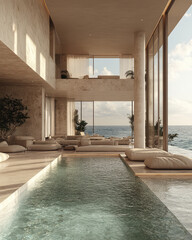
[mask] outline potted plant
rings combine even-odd
[[[70,77],[69,72],[66,70],[62,70],[61,73],[61,77],[62,79],[66,79]]]
[[[84,133],[86,129],[86,125],[89,124],[84,120],[80,120],[78,115],[78,111],[76,108],[74,115],[75,130],[76,130],[78,135],[79,135],[83,132]]]
[[[134,71],[130,70],[128,70],[125,74],[126,78],[128,78],[130,76],[131,79],[134,79]]]

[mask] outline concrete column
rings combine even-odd
[[[134,147],[137,148],[145,148],[145,33],[143,32],[136,32],[134,35],[134,71],[135,75],[134,90]]]
[[[56,126],[55,130],[55,134],[58,135],[75,135],[74,118],[74,112],[75,104],[73,100],[64,98],[56,98],[55,101],[55,117],[56,115],[55,122]]]
[[[56,98],[55,101],[55,134],[58,135],[67,135],[67,99],[65,98]]]

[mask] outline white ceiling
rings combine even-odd
[[[47,6],[61,42],[62,53],[71,54],[109,55],[133,54],[134,32],[139,31],[145,31],[146,35],[146,42],[148,41],[163,11],[167,4],[168,0],[97,0],[93,1],[87,0],[45,0]]]

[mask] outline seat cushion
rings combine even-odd
[[[6,161],[9,157],[9,155],[5,153],[1,153],[0,151],[0,162]]]
[[[151,158],[147,158],[144,162],[144,163],[148,168],[155,169],[175,169],[179,170],[188,169],[192,169],[192,159],[189,158],[184,156],[178,155],[174,155],[170,156],[159,157]]]
[[[7,153],[13,153],[26,151],[26,148],[22,146],[18,145],[10,145],[8,146],[0,146],[0,152]]]
[[[129,160],[138,161],[143,161],[148,158],[153,157],[153,158],[155,157],[170,156],[171,154],[167,152],[160,149],[152,148],[144,148],[146,149],[140,148],[132,148],[134,149],[129,149],[125,151],[125,153]]]
[[[30,145],[28,148],[28,150],[33,151],[52,151],[57,150],[61,148],[61,145],[59,144],[32,144],[34,145]]]
[[[91,145],[91,142],[89,138],[83,138],[82,140],[81,138],[80,145],[83,146],[87,146]]]

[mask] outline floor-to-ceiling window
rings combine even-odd
[[[147,138],[146,139],[146,145],[149,147],[154,147],[163,148],[163,50],[164,46],[163,35],[163,28],[164,26],[163,21],[163,17],[159,23],[154,32],[147,46],[146,53],[147,59],[146,57],[147,62],[146,66],[147,66],[146,82],[147,86],[147,101],[146,134]]]
[[[183,109],[186,108],[186,113],[190,116],[189,112],[190,106],[188,110],[186,106],[189,98],[186,93],[191,90],[190,85],[191,85],[190,76],[191,67],[190,66],[191,60],[190,55],[191,51],[190,32],[191,3],[185,0],[181,1],[176,1],[172,0],[169,4],[164,12],[147,45],[146,50],[146,87],[147,91],[146,98],[146,145],[149,147],[156,147],[168,150],[168,142],[169,138],[168,131],[168,114],[169,112],[169,124],[182,123],[180,122],[190,124],[190,117],[186,118],[177,112],[184,112]],[[169,99],[168,96],[168,84],[169,86]],[[184,25],[188,27],[184,31]],[[168,36],[169,38],[169,49],[168,46]],[[180,8],[179,15],[177,9]],[[170,110],[168,111],[168,101]],[[181,102],[185,102],[186,104],[180,104]],[[180,44],[176,44],[178,40]],[[187,99],[187,101],[183,101],[183,99]],[[184,86],[185,87],[185,93],[184,94]],[[180,101],[178,99],[182,97]],[[180,24],[181,22],[185,25]],[[177,31],[174,30],[176,27]]]

